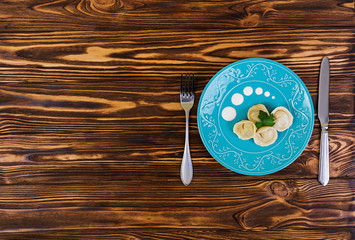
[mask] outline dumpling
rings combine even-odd
[[[268,146],[274,143],[276,140],[278,136],[278,134],[275,128],[267,126],[262,126],[264,127],[259,128],[256,133],[254,139],[255,144],[259,145],[260,146]]]
[[[248,110],[248,114],[247,115],[249,120],[253,122],[253,123],[258,122],[260,122],[260,119],[258,118],[259,114],[260,109],[261,110],[265,112],[269,115],[269,113],[265,106],[262,104],[258,104],[253,106]]]
[[[256,127],[254,123],[250,121],[246,120],[242,120],[234,125],[233,130],[233,131],[239,138],[243,140],[247,140],[253,138],[255,135],[256,131]]]
[[[286,108],[281,106],[282,107],[278,107],[273,110],[272,113],[274,115],[274,119],[275,125],[273,126],[276,130],[281,132],[286,130],[287,129],[292,125],[293,121],[293,117],[291,113]]]

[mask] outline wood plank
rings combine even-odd
[[[291,28],[277,29],[268,28],[256,29],[247,29],[224,31],[196,31],[192,32],[180,31],[168,32],[160,30],[151,31],[99,32],[92,31],[76,32],[6,33],[0,33],[0,70],[1,82],[44,82],[67,81],[96,82],[119,81],[123,78],[128,77],[134,80],[152,77],[162,79],[175,76],[183,71],[194,72],[202,77],[210,77],[225,66],[240,59],[256,57],[273,59],[287,66],[297,73],[303,79],[315,81],[318,77],[320,62],[323,56],[328,55],[331,61],[331,77],[355,76],[352,63],[355,59],[354,45],[355,37],[355,28],[326,28],[315,28],[295,29]]]
[[[304,239],[309,240],[350,240],[354,238],[355,234],[355,230],[353,229],[312,230],[287,230],[257,231],[248,231],[226,230],[217,230],[209,229],[205,230],[187,229],[165,229],[153,230],[149,229],[143,230],[124,230],[102,229],[81,229],[76,230],[54,231],[46,230],[48,231],[29,232],[32,230],[27,230],[26,232],[14,233],[0,233],[0,237],[7,239],[54,239],[69,240],[78,239],[97,240],[101,239],[148,240],[177,239],[175,240],[190,239],[213,240],[228,240],[232,239],[245,240],[255,239],[262,240],[271,240],[275,239],[292,240],[296,239],[300,240]]]
[[[152,123],[164,125],[180,122],[184,118],[179,100],[179,90],[180,82],[178,74],[162,79],[158,77],[147,77],[143,79],[137,76],[133,79],[129,77],[123,77],[103,83],[100,81],[82,84],[81,80],[72,79],[71,82],[48,82],[39,84],[30,82],[9,83],[5,81],[0,87],[1,113],[7,120],[26,121],[30,121],[35,124],[43,124],[48,121],[67,124],[78,122],[83,124],[82,119],[88,118],[91,122],[97,124],[104,122],[111,125],[121,123],[120,128],[128,129],[135,124],[141,124]],[[332,77],[330,88],[330,120],[333,127],[355,127],[355,106],[354,102],[355,90],[355,85],[351,77]],[[304,80],[312,98],[316,114],[315,121],[318,127],[317,111],[318,97],[318,80],[308,78]],[[210,79],[197,75],[196,103],[192,112],[192,119],[196,119],[196,114],[199,98],[204,88]],[[61,119],[53,119],[60,114]],[[134,123],[130,122],[135,119]]]
[[[325,188],[315,180],[281,180],[261,181],[255,180],[247,181],[218,181],[207,184],[194,184],[187,188],[183,185],[164,180],[164,184],[147,183],[136,177],[136,181],[118,181],[113,184],[79,184],[43,186],[44,185],[28,185],[0,186],[2,193],[0,197],[1,215],[0,221],[1,227],[0,232],[10,232],[51,230],[52,231],[90,229],[121,229],[188,228],[201,230],[205,229],[248,230],[260,231],[265,230],[302,229],[355,228],[354,203],[355,179],[334,179]]]
[[[31,31],[37,32],[41,31],[78,30],[122,30],[133,29],[137,30],[148,29],[229,29],[257,27],[315,27],[338,26],[354,26],[354,4],[352,0],[330,0],[326,1],[316,0],[311,2],[299,0],[285,1],[278,0],[248,1],[244,0],[210,1],[195,0],[191,1],[161,1],[157,0],[123,1],[114,0],[108,1],[95,0],[85,1],[77,0],[73,1],[67,0],[52,1],[40,0],[26,0],[22,1],[5,1],[0,3],[0,32]]]
[[[145,134],[141,132],[141,138],[137,140],[134,136],[125,136],[114,130],[112,135],[97,137],[95,142],[89,142],[94,138],[88,132],[71,137],[60,134],[57,138],[51,137],[27,138],[23,137],[15,138],[9,146],[11,140],[3,141],[4,146],[1,151],[1,159],[0,182],[6,184],[51,184],[56,183],[67,184],[84,182],[100,182],[133,181],[137,178],[148,181],[152,181],[158,184],[164,179],[168,179],[176,184],[180,185],[179,170],[183,148],[183,132],[181,131],[177,134],[170,132],[164,134],[160,133],[161,138],[153,137],[151,133]],[[255,177],[237,174],[223,167],[211,157],[200,141],[196,130],[191,139],[191,149],[194,166],[194,184],[204,184],[216,181],[229,181],[254,179]],[[354,147],[353,143],[354,131],[336,129],[330,132],[330,174],[331,178],[348,177],[354,177]],[[316,179],[318,172],[319,142],[319,132],[317,129],[306,149],[295,162],[283,170],[273,174],[258,177],[258,179],[290,179],[307,178]]]

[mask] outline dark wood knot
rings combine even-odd
[[[241,20],[241,24],[242,26],[247,28],[250,27],[255,27],[259,26],[261,20],[261,16],[259,14],[255,13],[250,15],[249,15],[245,17],[245,18]]]
[[[91,0],[91,8],[95,10],[101,12],[113,13],[118,11],[123,8],[123,2],[119,0]]]
[[[283,198],[288,196],[289,194],[288,190],[285,184],[284,184],[280,182],[272,182],[268,187],[268,189],[272,194]]]

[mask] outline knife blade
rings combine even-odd
[[[330,70],[330,65],[328,57],[324,57],[321,64],[320,71],[319,79],[318,102],[318,117],[320,121],[321,127],[320,151],[319,162],[319,174],[318,179],[320,183],[324,186],[328,185],[329,179],[329,142],[328,135],[329,113],[329,92]]]

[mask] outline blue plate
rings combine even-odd
[[[249,175],[263,175],[273,173],[284,168],[293,162],[303,151],[308,143],[312,133],[314,121],[314,111],[311,97],[306,87],[302,81],[293,71],[281,64],[271,60],[255,58],[238,61],[231,64],[221,70],[209,81],[200,98],[198,109],[198,127],[201,138],[209,153],[221,164],[227,168],[238,173]],[[241,140],[233,131],[234,124],[242,120],[247,120],[247,113],[250,107],[256,104],[264,104],[270,113],[277,106],[284,106],[290,111],[294,118],[293,123],[285,132],[278,132],[278,137],[275,143],[265,147],[257,146],[253,140]],[[236,110],[236,116],[234,120],[227,121],[222,116],[222,111],[227,107],[231,107]],[[243,103],[232,101],[232,96],[237,93],[243,96]]]

